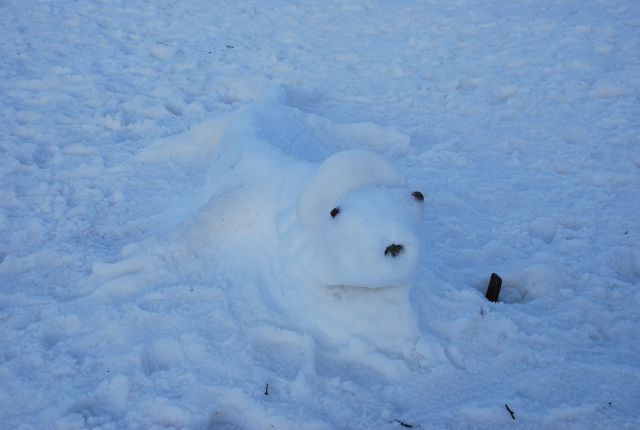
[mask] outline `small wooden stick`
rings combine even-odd
[[[395,422],[396,422],[402,426],[402,427],[407,428],[414,428],[414,426],[406,423],[400,420],[396,419],[395,418]]]
[[[264,395],[267,396],[269,395],[268,388],[269,388],[269,384],[266,384]]]
[[[517,420],[516,419],[514,411],[511,410],[507,404],[505,404],[505,406],[507,410],[510,414],[513,420]]]
[[[496,273],[492,273],[486,293],[486,297],[489,301],[493,302],[497,302],[498,300],[501,288],[502,280]]]

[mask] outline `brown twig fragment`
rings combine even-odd
[[[514,411],[511,410],[507,404],[505,404],[505,406],[507,410],[510,414],[513,420],[517,420],[516,419]]]
[[[497,302],[499,297],[502,281],[502,280],[496,273],[492,273],[486,293],[486,297],[489,301],[493,302]]]
[[[407,428],[414,428],[414,426],[404,422],[397,419],[395,419],[395,423],[396,422],[402,426],[402,427]]]

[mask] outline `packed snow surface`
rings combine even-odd
[[[588,2],[364,1],[290,2],[124,1],[28,2],[0,1],[0,116],[0,429],[333,429],[470,428],[635,429],[640,427],[640,34],[640,3],[626,1]],[[483,295],[492,271],[504,279],[499,303],[488,302]]]

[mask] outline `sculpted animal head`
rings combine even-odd
[[[422,218],[424,197],[421,192],[410,190],[403,175],[392,163],[373,152],[362,150],[351,150],[334,154],[322,163],[299,197],[296,210],[298,227],[297,234],[289,235],[291,255],[299,257],[299,263],[304,267],[297,267],[298,273],[326,286],[341,286],[375,288],[404,285],[409,283],[417,265],[420,253],[418,230]]]

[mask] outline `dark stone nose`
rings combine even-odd
[[[402,245],[392,244],[385,249],[385,255],[389,255],[389,254],[393,257],[395,257],[402,251],[403,247]]]

